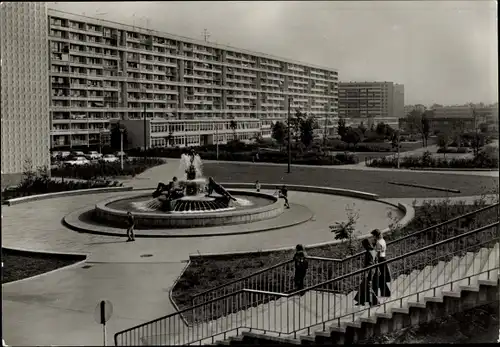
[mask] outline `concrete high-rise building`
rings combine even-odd
[[[50,90],[49,79],[47,20],[46,4],[42,2],[0,2],[0,89],[1,101],[0,105],[1,123],[1,160],[2,180],[8,180],[10,176],[17,176],[24,171],[27,162],[30,162],[33,168],[50,165],[50,132],[49,99]]]
[[[393,117],[398,118],[402,117],[405,115],[404,106],[404,85],[400,84],[394,84],[393,89],[394,94],[393,97]]]
[[[180,146],[195,146],[214,139],[216,122],[223,127],[215,139],[220,143],[232,138],[233,131],[226,126],[233,118],[236,123],[238,137],[247,138],[256,135],[267,137],[271,135],[271,123],[286,119],[289,99],[292,114],[298,109],[316,117],[320,126],[317,133],[323,132],[325,121],[329,121],[329,131],[334,128],[338,105],[338,74],[336,70],[207,42],[189,39],[155,31],[53,10],[49,10],[49,23],[51,98],[50,108],[52,119],[51,139],[53,148],[96,145],[110,123],[116,120],[139,120],[145,115],[152,130],[146,146],[164,146],[170,142]],[[174,140],[164,140],[168,136]]]
[[[382,122],[398,128],[398,114],[404,114],[404,86],[401,84],[395,84],[392,82],[341,82],[339,85],[339,117],[346,119],[347,124],[359,124],[362,122],[368,126]]]

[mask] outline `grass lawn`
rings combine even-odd
[[[27,278],[51,271],[63,267],[73,264],[85,259],[83,256],[71,255],[62,255],[44,254],[32,252],[26,252],[18,251],[2,248],[2,260],[4,264],[2,275],[2,284]]]
[[[257,271],[291,259],[294,251],[281,251],[263,254],[220,256],[194,258],[172,291],[172,295],[180,309],[192,307],[192,296],[196,294],[245,276],[252,274]],[[450,203],[435,203],[431,202],[416,208],[416,218],[399,232],[399,237],[410,234],[428,227],[475,210],[480,208],[456,202]],[[341,259],[346,255],[344,245],[334,244],[307,250],[308,255],[313,256]],[[405,250],[399,249],[405,245],[396,242],[391,248],[391,254],[403,254]],[[497,214],[486,217],[482,213],[480,223],[488,223],[491,218],[495,219]],[[415,247],[424,246],[425,241],[411,239]],[[386,240],[391,242],[391,235],[386,235]],[[361,252],[361,245],[357,244],[358,252]],[[315,283],[322,283],[326,279],[319,281],[316,278]],[[425,255],[429,257],[435,256],[430,252]],[[325,274],[317,274],[324,278]],[[261,288],[265,291],[270,289]]]
[[[292,172],[288,175],[286,165],[280,166],[262,164],[258,165],[242,163],[212,163],[208,162],[203,164],[203,172],[206,177],[212,176],[217,182],[254,182],[258,180],[262,183],[275,183],[322,186],[358,190],[376,194],[383,198],[404,198],[445,197],[452,193],[417,188],[392,185],[387,182],[392,181],[448,188],[459,189],[462,193],[452,195],[471,196],[493,191],[497,192],[498,178],[492,177],[435,173],[384,171],[372,171],[341,169],[335,169],[316,167],[297,167],[292,165]]]

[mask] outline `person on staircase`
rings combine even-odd
[[[380,290],[380,297],[387,298],[391,296],[390,284],[392,281],[392,277],[391,272],[389,266],[385,263],[387,259],[386,256],[386,252],[387,246],[382,234],[379,229],[374,229],[371,233],[373,236],[375,241],[375,245],[374,247],[377,252],[378,263],[383,263],[379,266],[377,286]]]
[[[377,296],[378,288],[378,284],[377,277],[378,268],[374,268],[367,270],[361,283],[360,283],[358,291],[354,297],[355,305],[359,306],[363,306],[367,303],[371,306],[377,305],[379,304]],[[374,249],[372,242],[368,238],[362,240],[362,245],[366,251],[364,261],[364,268],[369,267],[377,264],[377,253]]]
[[[296,247],[296,252],[293,258],[295,267],[295,276],[294,274],[295,289],[298,291],[304,289],[304,281],[307,271],[308,267],[308,263],[303,245],[299,244]],[[305,294],[302,292],[301,296]]]

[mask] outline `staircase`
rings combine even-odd
[[[355,271],[315,285],[300,292],[290,294],[250,289],[242,289],[166,317],[115,334],[115,345],[161,345],[267,343],[303,344],[324,342],[328,344],[349,343],[377,334],[388,332],[413,324],[433,319],[440,313],[448,314],[498,299],[499,240],[498,221],[390,259],[386,262],[391,269],[394,280],[391,284],[392,295],[376,307],[354,306],[353,299],[368,268]],[[182,315],[192,314],[193,322],[190,326],[184,323]]]

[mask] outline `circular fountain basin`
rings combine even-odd
[[[227,190],[231,195],[245,203],[240,204],[235,203],[226,208],[211,210],[195,210],[164,212],[159,210],[145,211],[135,208],[134,203],[151,200],[151,194],[139,194],[133,197],[108,199],[96,204],[93,217],[96,221],[115,227],[126,227],[126,212],[131,211],[135,218],[137,229],[167,228],[179,228],[208,227],[248,223],[274,218],[283,213],[284,209],[283,201],[272,195],[259,192],[232,190]],[[213,198],[201,196],[194,197],[184,197],[185,201],[211,202]]]

